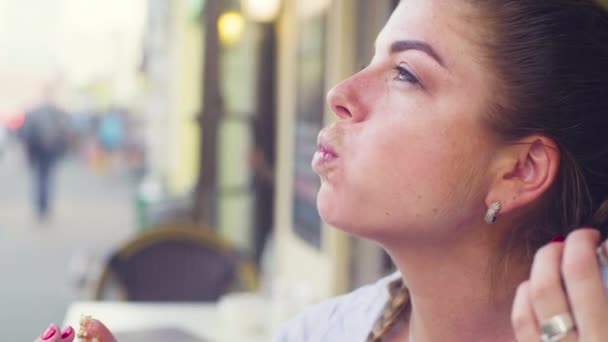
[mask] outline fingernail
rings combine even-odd
[[[554,237],[551,241],[552,243],[554,242],[558,243],[562,243],[564,242],[566,238],[563,236],[558,236]]]
[[[73,332],[74,331],[72,327],[70,326],[69,326],[63,330],[62,333],[61,338],[64,339],[71,335]]]
[[[52,323],[45,331],[42,336],[41,336],[43,340],[47,340],[51,338],[56,334],[57,330],[57,329]]]

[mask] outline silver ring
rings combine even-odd
[[[608,266],[608,256],[607,256],[603,247],[603,245],[601,245],[597,247],[596,252],[600,266]]]
[[[561,340],[567,336],[569,332],[575,329],[575,325],[572,317],[570,313],[561,313],[563,314],[556,315],[547,320],[541,322],[541,326],[542,334],[540,338],[540,342],[556,342]]]

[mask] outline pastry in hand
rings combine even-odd
[[[80,321],[80,327],[77,336],[81,341],[86,342],[116,342],[116,340],[109,330],[98,320],[94,319],[90,316],[83,316]]]

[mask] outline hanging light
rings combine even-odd
[[[218,31],[220,42],[225,46],[230,46],[234,44],[239,41],[242,35],[244,29],[245,23],[243,18],[241,14],[237,12],[229,11],[221,14],[218,20]]]
[[[281,4],[281,0],[241,0],[241,6],[244,13],[252,20],[258,22],[271,22],[275,20],[279,13]]]

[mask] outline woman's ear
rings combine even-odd
[[[486,198],[486,206],[496,201],[501,202],[502,208],[501,212],[505,213],[527,205],[533,202],[549,189],[555,180],[559,169],[560,154],[556,144],[550,139],[536,134],[507,147],[504,154],[497,161],[498,165],[490,191]]]

